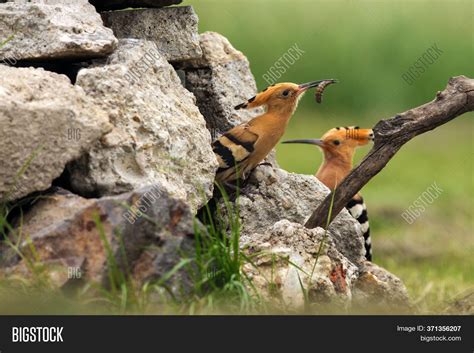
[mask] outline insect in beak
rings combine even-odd
[[[317,81],[312,81],[307,83],[301,84],[298,86],[298,90],[297,93],[300,94],[311,88],[316,87],[321,83],[328,80],[321,80]]]
[[[336,80],[332,79],[330,80],[325,80],[319,84],[317,88],[316,89],[315,98],[318,104],[322,102],[322,95],[326,87],[331,84],[339,82]]]

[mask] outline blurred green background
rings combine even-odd
[[[449,77],[459,75],[474,76],[474,10],[472,1],[389,1],[238,0],[184,0],[183,5],[193,5],[200,19],[199,30],[220,32],[248,57],[259,91],[268,85],[263,76],[271,66],[295,44],[305,52],[278,80],[299,83],[326,78],[337,78],[342,82],[327,89],[321,105],[315,103],[312,92],[304,96],[284,138],[318,138],[331,127],[353,125],[370,128],[379,120],[432,100],[437,91],[444,89]],[[419,137],[407,144],[391,161],[388,166],[363,189],[371,223],[375,262],[385,267],[403,279],[420,311],[425,313],[441,311],[451,301],[474,290],[474,246],[473,195],[474,114],[470,113]],[[322,159],[321,153],[311,146],[281,145],[277,148],[278,161],[283,168],[296,173],[314,174]],[[413,224],[406,223],[400,215],[434,182],[444,191]],[[411,85],[402,80],[402,76],[434,43],[444,53]],[[356,161],[360,160],[370,147],[358,150]]]

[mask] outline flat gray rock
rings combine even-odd
[[[217,163],[215,156],[211,148],[211,139],[203,118],[195,104],[195,97],[183,87],[174,69],[161,54],[153,42],[135,39],[120,40],[119,48],[109,57],[107,62],[79,71],[76,84],[81,87],[99,106],[109,114],[110,121],[114,126],[113,130],[91,146],[89,152],[70,166],[71,182],[74,189],[82,195],[112,195],[130,191],[148,185],[159,183],[174,197],[187,200],[193,211],[205,204],[212,195],[213,185]]]
[[[241,248],[252,261],[243,266],[243,271],[252,282],[251,291],[256,289],[259,294],[279,307],[300,310],[310,307],[320,313],[327,305],[332,313],[335,307],[343,313],[348,310],[384,313],[390,312],[409,313],[412,308],[406,288],[401,280],[383,268],[367,261],[357,266],[341,253],[337,239],[331,230],[326,233],[322,228],[307,229],[302,225],[284,219],[275,223],[264,231],[247,236],[241,240]],[[318,252],[322,243],[321,252]]]
[[[314,306],[323,305],[330,303],[343,309],[351,306],[352,294],[351,289],[357,278],[358,268],[338,251],[331,233],[326,234],[323,228],[307,229],[303,225],[281,220],[266,229],[261,233],[256,233],[244,239],[241,244],[243,250],[252,260],[252,264],[245,264],[243,271],[252,280],[253,288],[257,289],[258,293],[268,300],[277,301],[280,308],[301,309],[305,306],[305,290],[310,304]],[[318,256],[319,246],[324,241],[322,249]]]
[[[0,159],[2,163],[0,170],[0,199],[16,200],[33,192],[44,190],[50,187],[53,180],[62,174],[67,162],[77,158],[105,133],[111,129],[106,113],[97,106],[84,92],[80,87],[73,86],[67,77],[41,69],[25,68],[13,68],[0,64]]]
[[[0,30],[2,34],[1,43],[9,39],[9,41],[0,47],[0,60],[12,64],[22,60],[45,60],[72,59],[76,60],[100,57],[110,54],[116,48],[117,40],[109,28],[104,27],[100,16],[92,5],[86,0],[67,1],[63,0],[36,0],[32,2],[8,2],[0,5]]]
[[[252,173],[249,182],[236,202],[239,210],[241,233],[244,240],[256,233],[263,233],[270,228],[277,222],[284,219],[303,225],[315,209],[329,193],[329,189],[313,176],[290,173],[284,170],[267,166],[259,166]],[[335,245],[338,251],[352,262],[357,265],[364,261],[364,243],[359,223],[345,209],[334,219],[329,228]]]
[[[198,18],[191,6],[183,6],[181,7],[175,7],[156,9],[136,9],[120,11],[103,12],[102,17],[106,26],[112,29],[115,35],[119,38],[128,38],[143,39],[155,42],[159,50],[167,61],[180,61],[198,58],[202,56],[202,52],[199,45],[198,28]]]
[[[358,307],[361,311],[366,312],[371,310],[375,310],[380,312],[391,313],[395,312],[402,313],[410,312],[413,308],[409,298],[408,292],[403,282],[396,276],[385,269],[369,261],[365,261],[359,269],[359,276],[357,280],[354,284],[353,293],[355,307]]]
[[[138,8],[142,7],[149,8],[158,8],[166,6],[180,4],[183,0],[89,0],[97,9],[98,11],[113,10],[123,9],[130,8]]]

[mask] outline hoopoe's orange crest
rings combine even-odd
[[[332,129],[325,133],[321,139],[322,143],[321,147],[328,148],[333,146],[337,147],[342,146],[340,147],[346,146],[350,148],[354,148],[365,145],[374,139],[373,129],[361,129],[357,126],[354,127],[337,127]]]

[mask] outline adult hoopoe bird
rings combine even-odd
[[[226,132],[212,144],[213,150],[216,155],[219,165],[216,177],[216,181],[226,185],[230,182],[240,179],[246,179],[248,175],[259,163],[263,161],[275,146],[283,135],[290,119],[296,108],[299,100],[304,92],[325,82],[335,80],[321,80],[298,85],[293,83],[281,83],[270,86],[244,103],[237,105],[234,109],[249,109],[261,106],[267,107],[265,113],[233,128]]]
[[[338,127],[332,129],[325,133],[321,139],[288,140],[282,143],[305,143],[319,146],[322,150],[324,158],[323,162],[315,176],[324,184],[332,190],[349,174],[352,169],[353,163],[353,158],[356,148],[366,144],[374,139],[374,134],[372,129],[361,129],[358,127]],[[367,260],[371,261],[372,255],[370,231],[367,210],[366,206],[361,195],[358,192],[345,207],[350,213],[360,224],[364,236],[365,248],[365,256]]]

